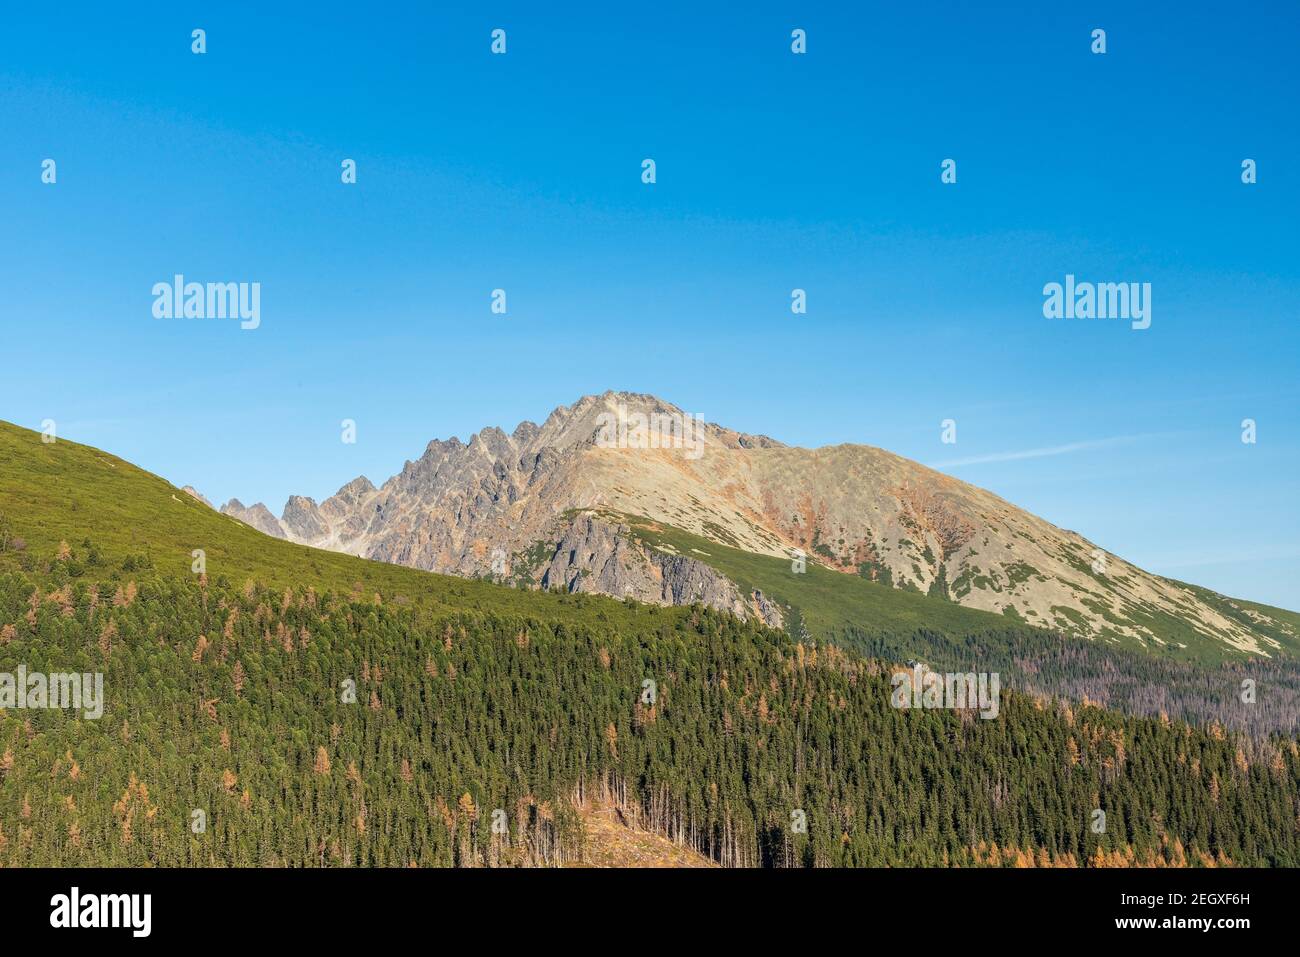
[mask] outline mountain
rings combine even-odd
[[[182,491],[190,495],[194,498],[210,508],[215,508],[209,500],[194,488],[189,485],[182,487]]]
[[[423,454],[377,488],[361,476],[322,503],[294,495],[278,521],[260,503],[247,510],[235,499],[222,511],[278,538],[426,570],[670,604],[699,602],[775,626],[787,626],[802,610],[720,568],[708,544],[786,562],[790,574],[773,580],[780,590],[798,592],[796,560],[900,591],[920,594],[1060,632],[1185,658],[1269,656],[1300,651],[1300,616],[1156,576],[980,488],[875,447],[844,445],[808,450],[705,422],[654,396],[609,391],[554,410],[541,426],[525,420],[510,433],[487,427],[463,443],[456,438],[430,442]],[[697,541],[684,550],[672,543],[683,536]]]
[[[785,866],[1296,865],[1300,860],[1300,752],[1293,731],[1249,738],[1214,722],[1201,727],[1001,688],[994,714],[968,706],[899,708],[893,698],[897,657],[859,655],[696,604],[679,608],[580,594],[533,591],[375,562],[269,537],[112,454],[0,423],[0,677],[0,699],[15,692],[15,675],[52,677],[24,707],[0,706],[0,866],[492,866],[568,864]],[[1016,622],[813,566],[805,577],[816,590],[837,579],[869,590],[881,636],[900,649],[941,638],[930,628],[889,634],[890,623],[918,615],[956,628],[964,614],[1004,625],[1003,644],[1019,656],[1045,639]],[[52,694],[78,676],[103,678],[93,707],[53,707]],[[957,642],[982,670],[998,636],[982,630]],[[780,559],[733,550],[741,578]],[[1090,826],[1096,809],[1114,810],[1101,834]],[[1063,648],[1096,650],[1098,645],[1056,639]],[[1137,668],[1168,665],[1143,656]]]
[[[220,512],[236,519],[268,535],[279,538],[284,538],[288,537],[281,524],[264,504],[259,502],[251,507],[246,507],[237,499],[233,498],[221,507]]]

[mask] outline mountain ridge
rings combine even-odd
[[[733,619],[758,618],[781,627],[793,647],[841,649],[882,661],[922,660],[943,671],[1000,671],[1006,688],[1075,702],[1090,701],[1127,714],[1168,717],[1240,731],[1257,740],[1279,731],[1294,733],[1300,692],[1300,658],[1248,659],[1209,655],[1184,661],[1072,638],[908,590],[891,588],[810,562],[804,574],[792,575],[789,560],[742,551],[655,522],[606,510],[577,510],[563,517],[577,538],[535,548],[547,579],[540,589],[502,586],[533,584],[528,578],[487,580],[449,576],[312,548],[275,538],[210,508],[192,494],[107,452],[66,440],[44,444],[39,433],[0,422],[0,581],[6,569],[39,574],[58,572],[51,588],[106,574],[120,583],[169,577],[191,580],[205,571],[217,587],[330,591],[357,600],[436,614],[455,608],[490,609],[552,622],[583,614],[617,629],[693,619],[712,606]],[[582,535],[622,556],[636,556],[665,573],[659,602],[614,601],[610,574],[638,584],[646,568],[593,563]],[[1283,617],[1300,627],[1300,615],[1216,595],[1186,584],[1231,614]],[[1253,707],[1242,707],[1235,691],[1247,677],[1269,690]]]
[[[1300,647],[1297,623],[1244,603],[1226,606],[1181,583],[1148,573],[1070,530],[1062,529],[986,490],[874,446],[845,443],[808,450],[705,421],[654,395],[610,391],[555,408],[540,426],[525,419],[510,432],[486,426],[468,439],[430,440],[423,454],[378,486],[361,475],[321,502],[293,495],[278,520],[264,506],[227,502],[222,512],[289,541],[423,569],[465,576],[492,576],[525,585],[602,593],[668,604],[700,599],[743,616],[753,613],[776,625],[785,617],[750,595],[693,568],[681,570],[690,586],[671,576],[661,557],[623,542],[617,526],[608,534],[574,528],[576,511],[597,518],[602,511],[643,519],[760,555],[815,562],[840,572],[1066,633],[1177,654],[1214,646],[1231,655],[1270,656]],[[601,547],[573,548],[581,540]],[[708,566],[701,556],[682,556]]]

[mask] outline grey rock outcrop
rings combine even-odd
[[[215,511],[216,507],[203,495],[196,489],[191,486],[187,485],[182,488],[182,491]]]
[[[293,540],[305,542],[315,542],[328,536],[330,532],[330,526],[323,518],[315,501],[307,497],[295,495],[288,498],[281,520]]]
[[[548,560],[528,574],[542,588],[624,597],[664,605],[703,604],[745,619],[757,617],[773,627],[782,627],[783,617],[779,607],[764,598],[761,602],[746,601],[734,583],[702,561],[649,548],[634,538],[628,526],[610,524],[590,514],[579,514],[560,527],[559,538]]]
[[[245,507],[237,498],[232,498],[220,509],[221,513],[232,517],[266,534],[282,539],[288,537],[281,524],[263,503],[259,502],[250,507]]]

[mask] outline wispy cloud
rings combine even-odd
[[[1166,433],[1141,434],[1118,436],[1037,448],[980,455],[948,460],[929,464],[933,468],[944,468],[1049,457],[1107,448],[1146,439],[1158,437]]]
[[[1267,544],[1245,549],[1228,549],[1215,553],[1183,553],[1149,559],[1144,562],[1144,567],[1154,568],[1163,571],[1168,569],[1201,567],[1256,562],[1270,562],[1300,557],[1300,545],[1288,544]]]

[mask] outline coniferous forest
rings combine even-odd
[[[104,672],[106,708],[98,721],[58,710],[7,710],[0,719],[0,862],[9,865],[363,866],[560,864],[580,859],[584,833],[573,806],[594,794],[615,802],[638,822],[727,866],[975,865],[1295,865],[1300,862],[1300,755],[1294,738],[1246,739],[1212,724],[1207,729],[1005,692],[996,721],[970,711],[893,709],[888,665],[828,646],[816,647],[702,607],[634,609],[608,599],[571,597],[566,620],[477,610],[436,616],[379,595],[343,594],[163,575],[154,570],[86,565],[96,546],[88,541],[24,572],[0,576],[0,656],[34,670]]]

